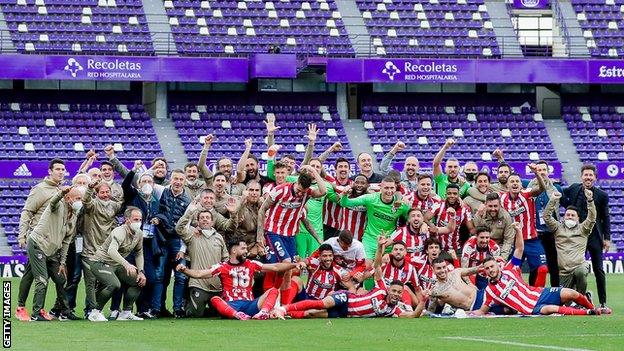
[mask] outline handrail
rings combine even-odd
[[[564,38],[565,44],[565,54],[569,57],[571,52],[570,48],[571,44],[570,36],[565,19],[559,4],[557,0],[553,0],[555,1],[551,1],[551,6],[553,14],[562,33],[559,34]]]

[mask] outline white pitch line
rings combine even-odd
[[[544,349],[555,350],[578,351],[593,351],[588,349],[575,348],[554,346],[544,345],[531,344],[515,342],[507,341],[501,341],[488,339],[465,337],[441,337],[444,339],[458,340],[469,341],[475,341],[479,342],[496,344],[526,347]]]

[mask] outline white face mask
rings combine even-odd
[[[142,228],[141,222],[133,222],[129,225],[134,232],[138,232],[141,231],[141,226]]]
[[[79,201],[74,201],[71,205],[72,209],[76,212],[80,211],[82,209],[83,205],[82,201],[78,200]]]
[[[78,186],[76,189],[80,192],[81,196],[84,196],[85,192],[86,194],[87,187],[85,186]]]
[[[147,183],[142,186],[141,191],[144,195],[148,196],[151,195],[153,191],[153,187],[148,183]]]
[[[569,229],[570,229],[574,228],[577,224],[577,222],[573,220],[569,219],[565,219],[567,220],[564,220],[564,225]]]

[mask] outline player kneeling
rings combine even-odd
[[[410,312],[402,310],[399,306],[405,285],[399,281],[392,281],[388,287],[383,279],[381,268],[381,259],[387,239],[381,235],[378,239],[378,245],[374,263],[374,275],[376,286],[368,293],[359,295],[344,291],[335,292],[321,300],[306,300],[276,308],[272,314],[279,316],[287,315],[293,318],[325,318],[354,317],[391,317],[414,318],[420,316],[425,306],[425,300],[421,300],[416,309]]]
[[[248,250],[246,242],[241,238],[233,238],[228,243],[229,260],[217,264],[206,270],[194,270],[180,264],[175,269],[192,278],[201,279],[207,279],[213,277],[220,277],[223,288],[223,297],[211,297],[211,303],[220,314],[224,317],[232,319],[247,320],[251,318],[265,320],[269,318],[269,312],[274,306],[279,296],[279,291],[275,288],[268,289],[262,296],[254,299],[252,288],[254,274],[259,271],[268,272],[284,272],[298,267],[301,269],[305,268],[305,264],[301,262],[296,264],[292,263],[263,264],[257,261],[247,259]]]

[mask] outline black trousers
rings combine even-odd
[[[557,252],[556,245],[553,233],[549,232],[539,232],[538,234],[545,252],[550,279],[550,287],[560,287],[559,272],[557,257]]]
[[[605,273],[603,267],[603,244],[602,240],[593,232],[588,239],[587,251],[591,257],[592,267],[596,280],[597,290],[600,304],[606,304],[607,299],[606,294],[606,282]]]

